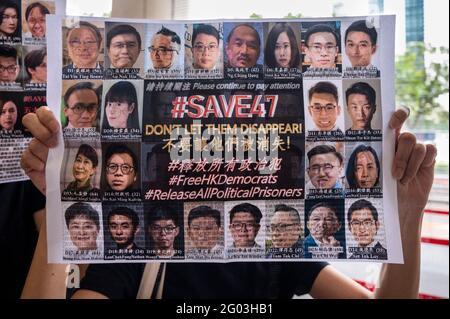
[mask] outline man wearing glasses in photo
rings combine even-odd
[[[133,27],[129,25],[116,25],[107,32],[106,41],[107,52],[110,64],[109,68],[133,68],[133,67],[137,60],[141,51],[142,42],[141,41],[141,37],[138,31]]]
[[[336,131],[339,135],[343,135],[342,131],[337,124],[337,120],[341,113],[341,107],[338,102],[338,89],[332,82],[319,82],[310,88],[308,93],[309,97],[309,104],[308,111],[315,125],[313,129],[308,129],[308,131]]]
[[[310,62],[310,68],[334,68],[336,64],[336,59],[339,52],[338,44],[339,40],[337,35],[334,29],[328,25],[322,24],[318,24],[308,29],[305,35],[305,62]]]
[[[310,180],[305,186],[306,190],[313,189],[343,189],[342,183],[340,180],[343,167],[343,156],[338,152],[334,146],[326,145],[318,145],[311,149],[307,154],[309,165],[307,168],[307,172]]]
[[[151,41],[151,45],[148,48],[153,69],[158,70],[164,69],[167,70],[178,67],[177,62],[178,57],[181,47],[181,41],[179,36],[173,31],[163,26],[160,30],[156,32]]]
[[[91,128],[96,126],[97,113],[99,109],[99,98],[98,93],[91,82],[79,82],[68,89],[64,96],[64,114],[67,120],[67,123],[65,129]]]
[[[298,210],[291,206],[283,204],[279,204],[275,206],[275,212],[270,221],[270,224],[268,228],[271,235],[271,242],[272,246],[268,249],[267,258],[281,258],[285,257],[292,258],[302,258],[304,253],[302,235],[302,229],[300,217]]]
[[[156,207],[147,215],[150,216],[147,228],[150,241],[151,255],[161,258],[168,258],[182,256],[182,250],[175,247],[175,242],[177,237],[180,233],[180,229],[175,211],[168,207]]]
[[[349,248],[349,252],[353,254],[348,258],[355,259],[369,258],[372,259],[387,259],[387,251],[380,242],[376,240],[376,236],[380,228],[380,224],[377,210],[372,203],[364,199],[360,199],[353,203],[348,210],[348,219],[349,229],[359,248]]]
[[[219,33],[217,29],[211,25],[202,24],[194,25],[194,29],[192,37],[192,43],[193,69],[212,70],[216,68],[216,65],[220,55],[219,46],[220,37]]]
[[[108,191],[129,191],[133,189],[133,186],[137,180],[137,176],[139,171],[138,162],[137,158],[133,151],[124,144],[112,144],[106,149],[105,156],[105,170],[106,180],[108,187]]]
[[[0,45],[0,85],[8,83],[16,83],[16,80],[20,72],[20,66],[18,62],[18,53],[16,49],[12,46],[8,45]]]

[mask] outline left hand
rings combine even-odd
[[[401,225],[408,224],[411,222],[420,224],[422,219],[424,209],[428,201],[429,194],[434,180],[434,168],[437,151],[436,146],[429,144],[425,145],[417,142],[415,136],[410,133],[400,133],[401,127],[406,120],[409,114],[405,109],[398,109],[392,116],[389,124],[392,129],[395,129],[396,141],[396,150],[392,168],[392,175],[397,181],[397,190],[399,214]]]

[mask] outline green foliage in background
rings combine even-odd
[[[416,43],[409,46],[404,55],[397,57],[396,64],[396,100],[399,105],[407,105],[411,110],[409,125],[412,128],[433,128],[448,129],[449,112],[442,107],[439,100],[441,95],[449,92],[449,85],[448,80],[449,72],[448,57],[449,49],[444,47],[437,48],[426,46],[422,43]],[[446,57],[442,63],[432,62],[424,67],[424,56],[433,55],[435,54],[446,55]]]
[[[296,15],[295,15],[290,12],[289,11],[288,15],[287,15],[283,18],[290,19],[297,19],[302,18],[302,14],[300,13],[299,13]]]
[[[299,13],[295,15],[290,12],[285,16],[282,18],[287,19],[297,19],[302,18],[302,15],[303,14]],[[249,17],[252,19],[262,19],[263,17],[262,15],[255,13],[254,13]]]
[[[253,19],[261,19],[264,17],[261,15],[256,13],[252,13],[254,14],[250,15],[250,18]]]

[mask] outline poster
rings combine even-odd
[[[1,0],[0,5],[0,113],[0,183],[19,181],[28,179],[20,166],[20,158],[32,137],[22,125],[22,117],[28,113],[33,112],[41,106],[46,105],[47,59],[46,36],[46,15],[55,13],[57,4],[62,1],[46,0]]]
[[[394,156],[393,134],[386,125],[394,108],[394,18],[390,16],[283,20],[217,21],[165,21],[98,19],[52,16],[48,19],[53,42],[49,46],[49,68],[59,81],[49,82],[48,98],[62,125],[61,144],[50,152],[47,174],[49,261],[78,263],[163,261],[174,262],[294,261],[343,260],[402,262],[395,187],[389,164]]]

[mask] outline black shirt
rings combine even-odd
[[[45,207],[45,198],[34,186],[29,180],[24,182],[19,182],[0,184],[0,252],[1,256],[0,271],[2,275],[2,287],[0,297],[5,298],[15,299],[19,298],[29,269],[36,245],[38,235],[32,214]]]
[[[295,295],[301,295],[309,292],[319,272],[328,264],[324,262],[240,262],[223,264],[215,263],[171,263],[167,264],[163,295],[163,299],[184,299],[188,298],[209,299],[232,298],[291,298]],[[88,267],[86,275],[81,282],[80,288],[98,292],[110,298],[115,299],[127,298],[132,299],[136,298],[145,264],[93,264]]]

